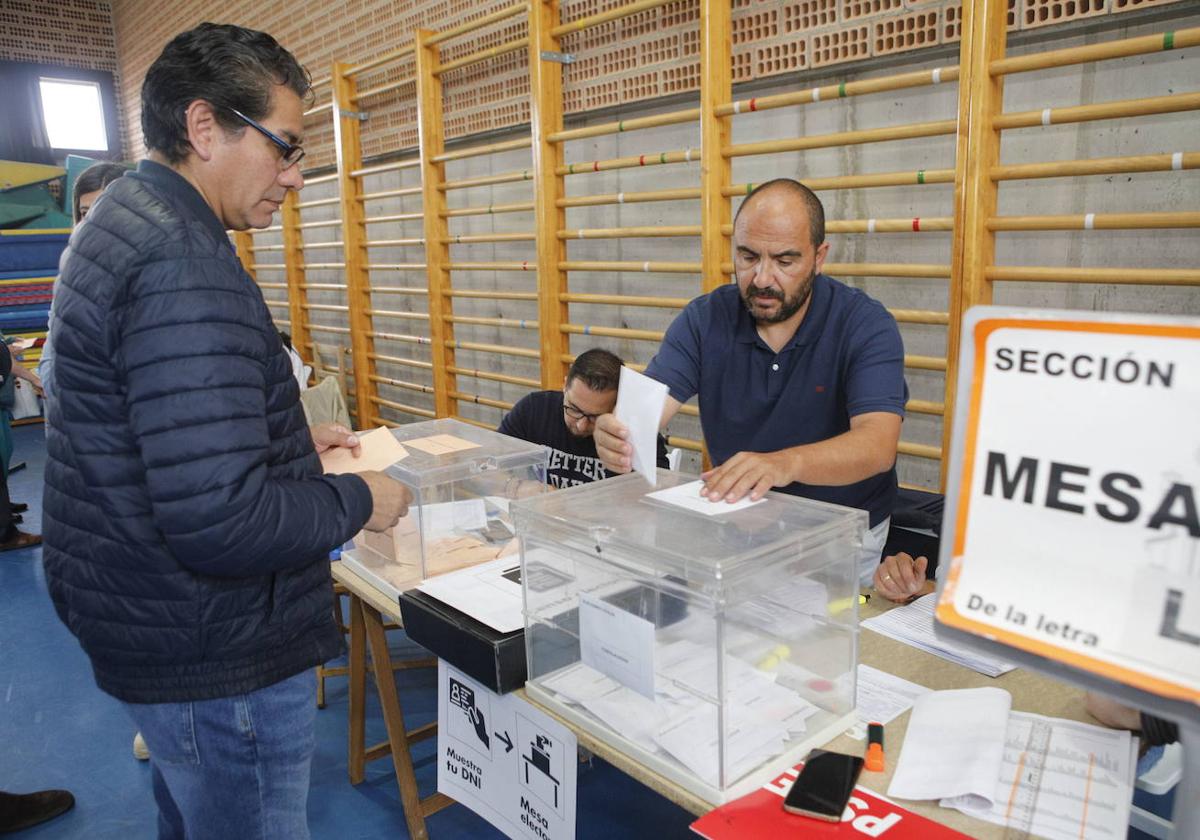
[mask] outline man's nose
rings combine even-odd
[[[278,181],[284,187],[298,191],[302,189],[304,185],[304,179],[300,169],[299,161],[281,172]]]

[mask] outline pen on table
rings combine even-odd
[[[854,598],[844,598],[829,602],[828,607],[828,611],[830,615],[835,615],[849,608],[854,602]],[[857,596],[857,602],[860,606],[866,604],[870,598],[870,594],[861,594]]]
[[[867,770],[873,772],[883,772],[885,768],[885,758],[883,744],[884,727],[881,723],[873,722],[868,724],[868,745],[864,765]]]

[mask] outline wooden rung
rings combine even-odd
[[[432,70],[433,76],[438,76],[461,67],[491,59],[508,53],[527,48],[530,39],[526,36],[487,49],[481,50],[448,62],[438,64]]]
[[[434,33],[427,39],[425,43],[432,45],[472,32],[498,22],[523,13],[528,10],[528,4],[524,2],[519,2],[478,18]]]
[[[945,371],[947,367],[947,360],[942,357],[936,357],[906,354],[904,358],[904,365],[909,368],[938,371]]]
[[[471,235],[465,234],[457,234],[449,236],[441,240],[442,244],[462,244],[531,241],[536,241],[536,233],[532,232],[523,232],[488,234]]]
[[[414,335],[400,334],[372,330],[365,333],[368,337],[395,342],[404,343],[421,344],[426,345],[431,344],[431,339],[427,337]]]
[[[921,138],[955,134],[957,127],[957,120],[943,120],[912,124],[839,132],[822,135],[811,135],[794,139],[766,141],[731,145],[722,151],[728,157],[774,154],[796,151],[908,139]]]
[[[304,243],[300,245],[300,249],[308,250],[325,249],[342,248],[344,243],[341,241],[330,241],[332,242],[309,243]]]
[[[991,167],[988,173],[990,178],[996,181],[1109,174],[1192,169],[1200,168],[1200,152],[1180,152],[1162,154],[1053,161],[1029,164],[999,165]]]
[[[458,298],[527,301],[537,301],[538,295],[534,292],[497,292],[477,290],[465,290],[445,289],[442,293],[449,297]]]
[[[843,82],[796,92],[748,99],[717,105],[715,112],[718,117],[748,113],[874,93],[929,86],[959,80],[959,70],[957,66],[939,68],[898,74],[881,78]]]
[[[990,75],[997,76],[1034,70],[1051,68],[1151,53],[1200,45],[1200,28],[1189,28],[1172,32],[1137,37],[1104,43],[1042,52],[990,61],[988,68]]]
[[[570,271],[632,272],[655,273],[682,273],[693,274],[698,273],[702,270],[701,263],[681,262],[667,262],[599,261],[565,261],[558,264],[559,270]]]
[[[530,320],[480,317],[456,315],[445,315],[442,319],[449,323],[480,326],[491,326],[501,328],[538,330],[538,321],[534,319]]]
[[[428,266],[424,263],[367,263],[366,268],[372,270],[425,271]]]
[[[561,24],[551,29],[551,35],[557,37],[576,32],[643,11],[656,8],[665,5],[673,0],[638,0],[632,3],[579,19],[565,24]]]
[[[296,205],[298,209],[304,209],[325,206],[331,206],[340,204],[340,198],[317,199],[310,201],[300,202]],[[311,181],[306,183],[311,185]]]
[[[1187,93],[1089,104],[1069,107],[1044,109],[1000,114],[992,122],[996,129],[1012,129],[1039,126],[1067,124],[1099,120],[1126,118],[1184,111],[1200,110],[1200,93]]]
[[[458,375],[522,386],[535,389],[540,389],[542,383],[538,380],[479,370],[463,368],[455,366],[447,366],[450,372]]]
[[[684,163],[700,163],[700,149],[689,149],[677,151],[667,151],[603,160],[572,163],[558,166],[555,171],[557,175],[573,175],[642,167]]]
[[[430,314],[423,312],[412,312],[368,309],[367,314],[380,317],[411,320],[428,320]]]
[[[418,237],[411,238],[403,238],[383,240],[368,240],[363,243],[366,247],[422,247],[425,243],[425,239]]]
[[[347,289],[346,284],[312,283],[304,283],[299,286],[302,290],[336,291],[343,292]]]
[[[1200,285],[1200,269],[1171,269],[1095,268],[1091,267],[1069,268],[1017,266],[991,266],[984,271],[988,280],[1001,281],[1057,282],[1080,283],[1102,283],[1136,285],[1188,286]]]
[[[309,324],[308,328],[310,332],[325,332],[333,334],[345,335],[349,335],[350,331],[349,328],[326,326],[318,324]]]
[[[435,163],[439,163],[514,150],[530,148],[531,141],[523,137],[518,139],[453,150],[433,156],[432,159]]]
[[[405,358],[375,353],[369,353],[367,357],[375,361],[430,370],[432,369],[432,363],[425,361]]]
[[[374,217],[365,217],[363,220],[364,224],[369,224],[389,222],[398,222],[418,220],[423,220],[423,213],[418,212],[391,215]]]
[[[595,304],[646,307],[669,308],[679,309],[687,305],[690,299],[686,298],[594,294],[568,293],[559,293],[559,300],[568,303]]]
[[[520,181],[533,180],[532,170],[526,169],[518,171],[455,181],[445,181],[436,185],[439,191],[447,191]]]
[[[371,287],[371,294],[389,294],[419,296],[426,296],[428,292],[427,288],[415,287]]]
[[[560,240],[587,239],[605,239],[629,237],[695,237],[701,235],[701,225],[688,225],[686,226],[641,226],[618,228],[570,229],[557,231],[557,235]]]
[[[508,411],[512,409],[513,403],[458,391],[451,391],[449,395],[452,399],[470,403]]]
[[[954,169],[931,170],[838,176],[823,178],[802,179],[803,184],[813,191],[839,189],[848,189],[954,183]],[[754,183],[735,184],[723,190],[723,195],[731,197],[741,197],[746,195],[755,187]]]
[[[436,419],[436,413],[433,411],[388,400],[378,397],[371,397],[371,403],[418,416],[432,419]]]
[[[934,460],[941,460],[942,454],[940,447],[922,444],[900,441],[897,446],[897,453]]]
[[[348,312],[350,307],[344,305],[313,304],[302,301],[299,304],[302,309],[315,311]]]
[[[699,121],[701,113],[699,107],[646,117],[635,118],[575,129],[561,131],[550,134],[548,140],[553,143],[561,143],[573,140],[614,134],[643,129]]]
[[[600,194],[563,198],[556,200],[556,206],[565,208],[574,207],[593,206],[660,201],[697,200],[702,196],[699,188],[684,188],[667,190],[640,192]]]
[[[704,450],[702,441],[686,438],[667,435],[667,444],[670,446],[697,452],[703,452]]]
[[[648,341],[661,342],[665,334],[663,331],[658,331],[585,325],[567,323],[560,326],[560,331],[566,334],[588,335],[621,338]]]
[[[315,106],[307,110],[302,115],[306,117],[317,115],[328,111],[332,111],[333,106],[333,102],[328,102],[321,105]]]
[[[1143,213],[1008,216],[994,217],[987,219],[987,228],[996,231],[1147,229],[1188,228],[1200,227],[1200,212],[1151,212]]]
[[[442,217],[452,218],[532,211],[534,207],[532,202],[502,204],[474,207],[469,207],[447,210],[442,213]]]
[[[405,188],[365,193],[356,197],[356,201],[363,202],[393,197],[416,195],[422,194],[422,187]]]
[[[327,227],[336,227],[342,224],[342,219],[334,219],[325,221],[302,223],[297,226],[300,229],[311,229]]]
[[[347,68],[343,75],[347,77],[355,76],[401,59],[413,54],[415,50],[415,44],[409,44],[392,50],[365,62]]]
[[[338,178],[337,173],[320,176],[308,177],[304,178],[306,186],[313,186],[321,184],[335,182]],[[341,199],[337,199],[333,203],[339,203]],[[302,204],[299,207],[307,206]]]
[[[945,411],[945,407],[944,403],[929,401],[909,399],[905,407],[908,412],[936,415],[944,415]]]
[[[408,86],[414,85],[416,81],[415,77],[409,77],[384,84],[378,86],[358,91],[352,98],[356,104],[361,104],[364,100]]]
[[[448,348],[483,352],[487,352],[524,358],[540,359],[540,353],[536,350],[484,343],[468,342],[457,340],[448,340],[444,343]]]
[[[433,386],[420,384],[373,374],[369,377],[371,381],[413,391],[432,394],[434,390]]]
[[[854,234],[859,233],[871,234],[882,233],[940,232],[953,230],[953,217],[915,217],[913,218],[837,220],[827,220],[825,226],[826,233]],[[721,232],[727,236],[733,233],[733,225],[723,225]]]
[[[466,271],[484,270],[489,271],[536,271],[537,267],[536,261],[508,262],[495,262],[463,261],[450,263],[446,266],[449,270]]]
[[[418,167],[420,163],[419,159],[414,158],[380,164],[359,168],[354,170],[350,173],[352,177],[360,178],[365,176]],[[417,188],[418,194],[421,188]]]

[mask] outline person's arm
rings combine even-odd
[[[873,581],[873,588],[885,598],[895,602],[903,602],[933,592],[936,587],[936,581],[926,580],[928,560],[924,555],[914,559],[909,554],[902,552],[884,558],[875,571]]]
[[[849,431],[827,440],[767,453],[739,452],[718,467],[702,474],[705,484],[704,495],[712,501],[736,501],[748,495],[756,501],[774,487],[781,487],[795,482],[823,486],[841,486],[855,483],[892,468],[900,432],[901,417],[884,411],[852,416]]]
[[[34,372],[25,367],[23,364],[13,361],[12,366],[12,374],[18,378],[26,380],[37,389],[41,390],[42,384],[40,377]]]
[[[251,576],[304,565],[349,538],[369,521],[375,505],[368,482],[356,475],[281,477],[271,475],[268,464],[273,443],[267,419],[263,336],[255,312],[226,265],[218,259],[193,258],[152,264],[133,280],[130,299],[114,316],[115,364],[122,383],[132,438],[125,444],[136,448],[145,472],[133,480],[145,481],[153,518],[175,559],[196,572],[219,576]],[[289,433],[291,446],[313,453],[311,433],[303,425]],[[110,486],[117,476],[95,478]]]

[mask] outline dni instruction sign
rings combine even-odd
[[[438,758],[438,790],[465,805],[509,836],[521,840],[558,840],[575,837],[575,807],[577,756],[577,741],[573,733],[529,703],[511,694],[499,695],[439,659]]]
[[[936,610],[939,622],[1164,698],[1200,703],[1200,321],[1193,319],[977,307],[966,317],[941,558],[949,567]]]

